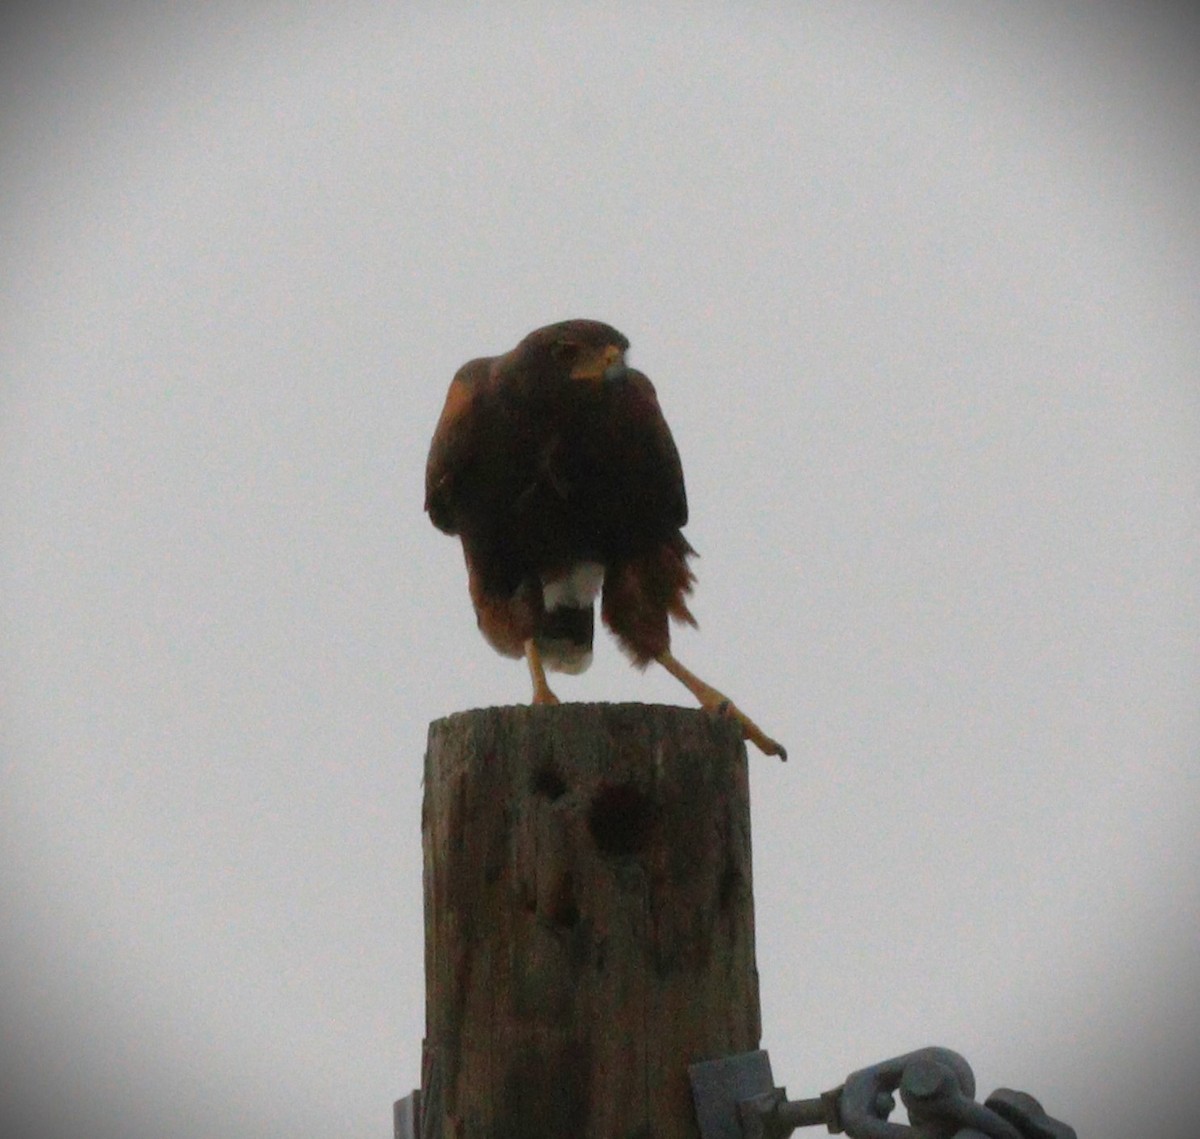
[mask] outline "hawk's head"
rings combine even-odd
[[[565,378],[584,381],[616,380],[624,376],[626,369],[624,355],[629,346],[628,338],[611,326],[596,320],[574,319],[555,323],[536,330],[527,336],[518,347],[519,351],[532,357],[544,366],[549,366]]]

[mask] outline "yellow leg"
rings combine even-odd
[[[705,709],[737,720],[742,729],[744,738],[753,743],[764,754],[777,756],[786,761],[787,757],[786,749],[768,736],[724,695],[703,681],[683,665],[669,651],[665,651],[656,658],[667,671],[687,687]]]
[[[536,705],[555,705],[559,703],[558,699],[549,688],[544,667],[535,641],[531,638],[525,641],[524,646],[525,655],[534,688],[532,703]]]

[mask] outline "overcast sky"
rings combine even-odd
[[[493,6],[486,17],[453,5],[349,4],[270,4],[49,6],[6,16],[0,59],[0,680],[0,1043],[0,1103],[31,1139],[385,1139],[393,1100],[417,1086],[423,1018],[419,778],[428,722],[459,709],[528,699],[524,666],[495,656],[475,630],[459,549],[421,514],[424,454],[451,374],[468,357],[505,351],[534,326],[577,315],[614,323],[657,386],[687,473],[701,630],[677,635],[676,651],[790,748],[789,764],[750,755],[763,1034],[777,1077],[796,1096],[817,1094],[862,1065],[932,1042],[964,1052],[984,1093],[1001,1084],[1029,1090],[1088,1139],[1192,1134],[1200,999],[1200,604],[1200,77],[1196,26],[1154,4],[758,4]],[[664,673],[636,673],[603,634],[590,673],[556,681],[564,699],[691,702]]]

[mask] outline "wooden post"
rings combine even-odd
[[[754,938],[746,752],[736,726],[702,711],[663,706],[568,704],[555,707],[506,707],[468,711],[432,723],[426,757],[423,820],[426,963],[426,1059],[421,1100],[424,1139],[698,1139],[687,1073],[688,1063],[758,1048],[760,1017]]]

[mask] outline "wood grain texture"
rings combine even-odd
[[[555,707],[506,707],[468,711],[431,724],[426,758],[423,821],[426,946],[426,1063],[423,1136],[463,1139],[698,1139],[685,1067],[692,1061],[756,1049],[761,1023],[755,956],[746,752],[737,726],[698,710],[662,706],[568,704]]]

